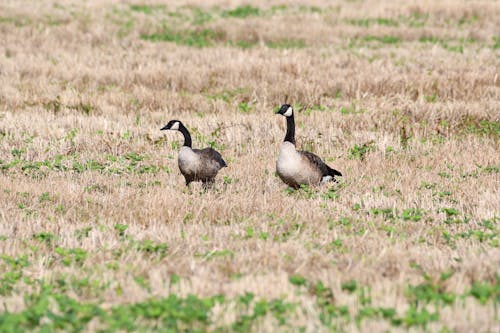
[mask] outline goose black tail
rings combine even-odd
[[[341,172],[338,171],[329,167],[328,168],[328,175],[329,175],[333,177],[338,176],[342,177],[342,176]]]

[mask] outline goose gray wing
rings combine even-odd
[[[219,152],[210,147],[206,147],[208,148],[194,150],[200,157],[202,161],[210,162],[214,162],[218,164],[220,168],[227,167],[226,163],[223,159]]]
[[[321,160],[321,158],[314,154],[310,152],[304,151],[298,151],[299,155],[300,154],[304,157],[321,172],[322,176],[322,177],[327,176],[342,176],[342,174],[338,171],[329,167],[328,165]]]

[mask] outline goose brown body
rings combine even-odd
[[[301,184],[312,184],[319,183],[323,176],[319,169],[309,162],[307,156],[301,152],[297,151],[295,147],[292,143],[285,141],[281,145],[276,165],[277,173],[280,178],[284,183],[293,188],[299,188]]]
[[[214,180],[219,170],[227,166],[219,153],[212,148],[198,149],[193,149],[189,147],[183,146],[179,153],[178,164],[179,168],[185,179],[187,184],[194,181],[200,181],[204,183],[213,183]]]
[[[317,185],[325,181],[335,180],[335,176],[343,176],[340,172],[331,168],[316,155],[310,152],[296,150],[295,141],[295,127],[293,110],[290,105],[284,104],[277,113],[284,115],[287,119],[287,131],[284,142],[281,144],[276,166],[277,174],[284,183],[293,188],[300,188],[301,184],[308,185]]]
[[[216,176],[220,169],[227,166],[219,152],[209,147],[202,149],[194,149],[190,146],[192,145],[191,137],[186,127],[179,120],[172,120],[160,130],[178,130],[184,135],[184,144],[180,150],[178,160],[178,165],[187,185],[194,181],[201,181],[204,186],[211,185],[214,181]]]

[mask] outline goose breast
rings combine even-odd
[[[321,178],[321,172],[297,151],[294,144],[287,142],[283,142],[280,148],[277,163],[277,173],[284,182],[290,186],[294,187],[298,187],[302,184],[315,184],[320,182]]]

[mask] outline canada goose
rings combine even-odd
[[[295,145],[295,134],[294,111],[290,104],[283,104],[277,113],[286,117],[287,121],[287,131],[284,141],[281,145],[276,166],[277,172],[282,181],[291,187],[297,189],[302,184],[315,185],[332,180],[335,180],[334,176],[343,176],[340,172],[331,168],[321,160],[322,159],[310,152],[304,151],[297,151]]]
[[[178,120],[172,120],[160,130],[178,130],[184,135],[184,143],[179,153],[178,162],[179,168],[185,179],[187,187],[192,181],[201,181],[205,187],[212,185],[217,174],[220,169],[227,166],[226,162],[221,157],[220,153],[209,147],[202,149],[192,149],[192,142],[191,137],[186,127]]]

